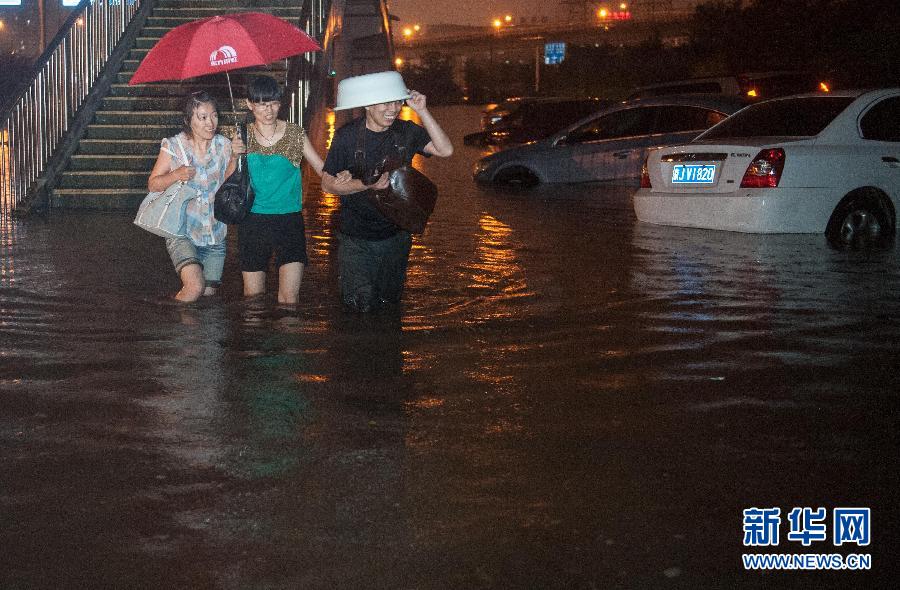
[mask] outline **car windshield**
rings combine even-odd
[[[853,101],[855,97],[828,96],[826,97],[809,97],[775,100],[751,106],[725,120],[697,138],[705,140],[711,139],[780,136],[813,136],[818,134],[841,112]]]

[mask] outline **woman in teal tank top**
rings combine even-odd
[[[302,215],[302,159],[306,159],[317,174],[322,175],[323,161],[307,139],[301,126],[278,119],[282,92],[276,80],[268,76],[258,76],[249,83],[247,103],[254,121],[248,127],[247,158],[251,181],[255,196],[250,215],[238,226],[238,241],[244,297],[262,296],[266,289],[266,272],[273,257],[275,266],[278,270],[278,303],[283,304],[296,304],[307,258],[304,221]],[[350,176],[348,171],[343,177],[346,181]]]

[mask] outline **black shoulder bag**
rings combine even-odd
[[[408,154],[406,144],[398,145],[393,130],[388,130],[388,139],[394,143],[395,153],[387,155],[370,170],[366,170],[364,146],[365,128],[364,119],[357,140],[357,148],[355,154],[356,169],[361,180],[367,185],[374,184],[383,173],[389,173],[390,183],[386,189],[370,191],[370,199],[381,214],[400,228],[415,234],[422,234],[435,206],[438,193],[436,185],[425,175],[411,166],[412,155]]]
[[[238,224],[245,219],[250,212],[254,199],[254,194],[250,182],[250,176],[245,153],[238,158],[236,169],[216,191],[214,202],[214,217],[219,221],[229,224]],[[247,127],[244,123],[238,126],[243,141],[247,146]]]

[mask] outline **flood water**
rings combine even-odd
[[[900,286],[898,249],[865,254],[833,251],[822,236],[755,236],[647,226],[635,221],[626,187],[560,186],[518,194],[476,188],[469,172],[480,151],[462,145],[461,135],[477,130],[478,108],[433,109],[458,147],[454,158],[425,160],[420,166],[442,189],[428,232],[414,243],[404,310],[399,317],[346,315],[337,303],[331,219],[337,203],[311,186],[305,198],[310,258],[298,310],[278,309],[272,301],[242,302],[233,240],[221,295],[187,307],[167,302],[178,286],[161,239],[135,229],[128,214],[59,212],[23,220],[3,218],[0,238],[0,588],[435,589],[504,588],[888,588],[897,577]],[[830,537],[809,547],[786,539],[791,508],[871,507],[871,545],[834,547]],[[870,553],[870,572],[746,572],[740,554],[747,553]],[[783,517],[779,547],[744,548],[742,510],[780,506]]]

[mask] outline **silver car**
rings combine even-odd
[[[593,114],[540,141],[509,149],[484,157],[477,162],[473,171],[476,182],[490,184],[532,186],[541,183],[556,183],[600,181],[622,181],[637,184],[649,149],[689,141],[711,126],[748,104],[742,97],[699,94],[645,98],[622,102]]]

